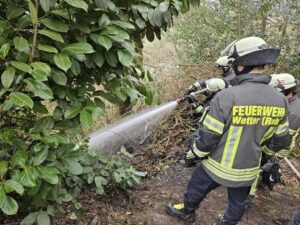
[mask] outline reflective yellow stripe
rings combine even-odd
[[[252,168],[245,169],[241,169],[229,168],[222,165],[218,162],[209,157],[208,158],[208,159],[203,161],[209,161],[209,163],[213,165],[215,167],[225,172],[225,173],[237,175],[238,176],[243,175],[247,175],[252,174],[258,170],[259,170],[259,166]]]
[[[267,154],[267,155],[272,156],[276,153],[270,149],[265,145],[262,147],[262,151]]]
[[[275,131],[275,127],[270,127],[265,134],[262,139],[260,143],[260,144],[264,144],[262,143],[264,142],[272,137]]]
[[[292,151],[288,150],[281,150],[275,154],[276,156],[282,158],[287,157],[290,153]]]
[[[295,135],[297,131],[292,129],[289,129],[289,133],[292,137],[293,136]]]
[[[186,154],[186,156],[184,156],[188,159],[193,158],[195,158],[195,156],[192,151],[193,150],[189,150]]]
[[[200,158],[206,157],[209,153],[210,152],[204,152],[198,149],[195,142],[194,141],[192,150],[194,154]]]
[[[222,165],[232,168],[234,160],[238,147],[242,133],[243,129],[243,127],[230,126],[229,131],[225,145],[224,151],[221,162]]]
[[[289,130],[288,123],[288,122],[283,123],[285,124],[280,124],[277,128],[275,132],[276,135],[279,135],[284,133],[288,131]]]
[[[235,181],[239,182],[244,181],[250,181],[256,179],[259,173],[259,168],[252,168],[253,172],[247,174],[246,171],[249,172],[248,169],[239,169],[241,170],[231,169],[230,171],[231,173],[226,172],[228,171],[221,170],[223,169],[219,164],[219,167],[216,167],[216,165],[212,163],[211,159],[210,158],[207,160],[203,160],[202,162],[204,167],[209,170],[217,176],[218,176],[221,178],[226,179],[231,181]]]
[[[213,131],[219,134],[223,134],[224,124],[211,116],[207,114],[204,120],[203,125],[207,127],[208,129]]]

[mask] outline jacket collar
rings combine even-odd
[[[289,99],[288,98],[288,102],[292,102],[296,100],[297,99],[298,99],[297,95],[295,95]]]
[[[271,80],[271,76],[266,74],[256,74],[252,73],[254,74],[244,74],[240,75],[235,78],[238,82],[239,84],[252,83],[259,83],[268,84]]]

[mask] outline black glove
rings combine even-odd
[[[281,171],[279,163],[279,159],[276,157],[271,157],[262,167],[263,173],[262,171],[261,177],[262,175],[262,183],[263,183],[268,186],[269,190],[273,192],[274,186],[277,183],[285,185],[283,177]]]

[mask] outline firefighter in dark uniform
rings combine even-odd
[[[294,217],[288,224],[289,225],[300,225],[300,211],[298,211],[296,215]]]
[[[211,102],[210,109],[201,126],[197,130],[198,135],[193,144],[193,153],[202,159],[201,164],[193,173],[184,196],[184,204],[168,204],[166,210],[169,215],[191,222],[195,220],[195,212],[201,202],[210,191],[222,185],[228,188],[228,205],[223,219],[217,222],[222,225],[236,225],[240,220],[244,213],[251,185],[258,177],[260,170],[260,162],[262,153],[261,146],[265,145],[274,152],[288,147],[291,141],[288,132],[288,123],[286,114],[288,110],[288,103],[281,93],[268,85],[271,79],[269,75],[264,74],[264,65],[273,64],[279,54],[280,50],[269,47],[263,39],[256,37],[248,37],[235,42],[231,49],[230,54],[239,85],[219,91]]]

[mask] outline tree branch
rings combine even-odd
[[[37,43],[38,26],[38,23],[37,21],[34,25],[33,36],[32,49],[29,59],[29,63],[32,63],[34,56]],[[38,16],[39,0],[36,0],[36,5],[35,5],[37,13]]]

